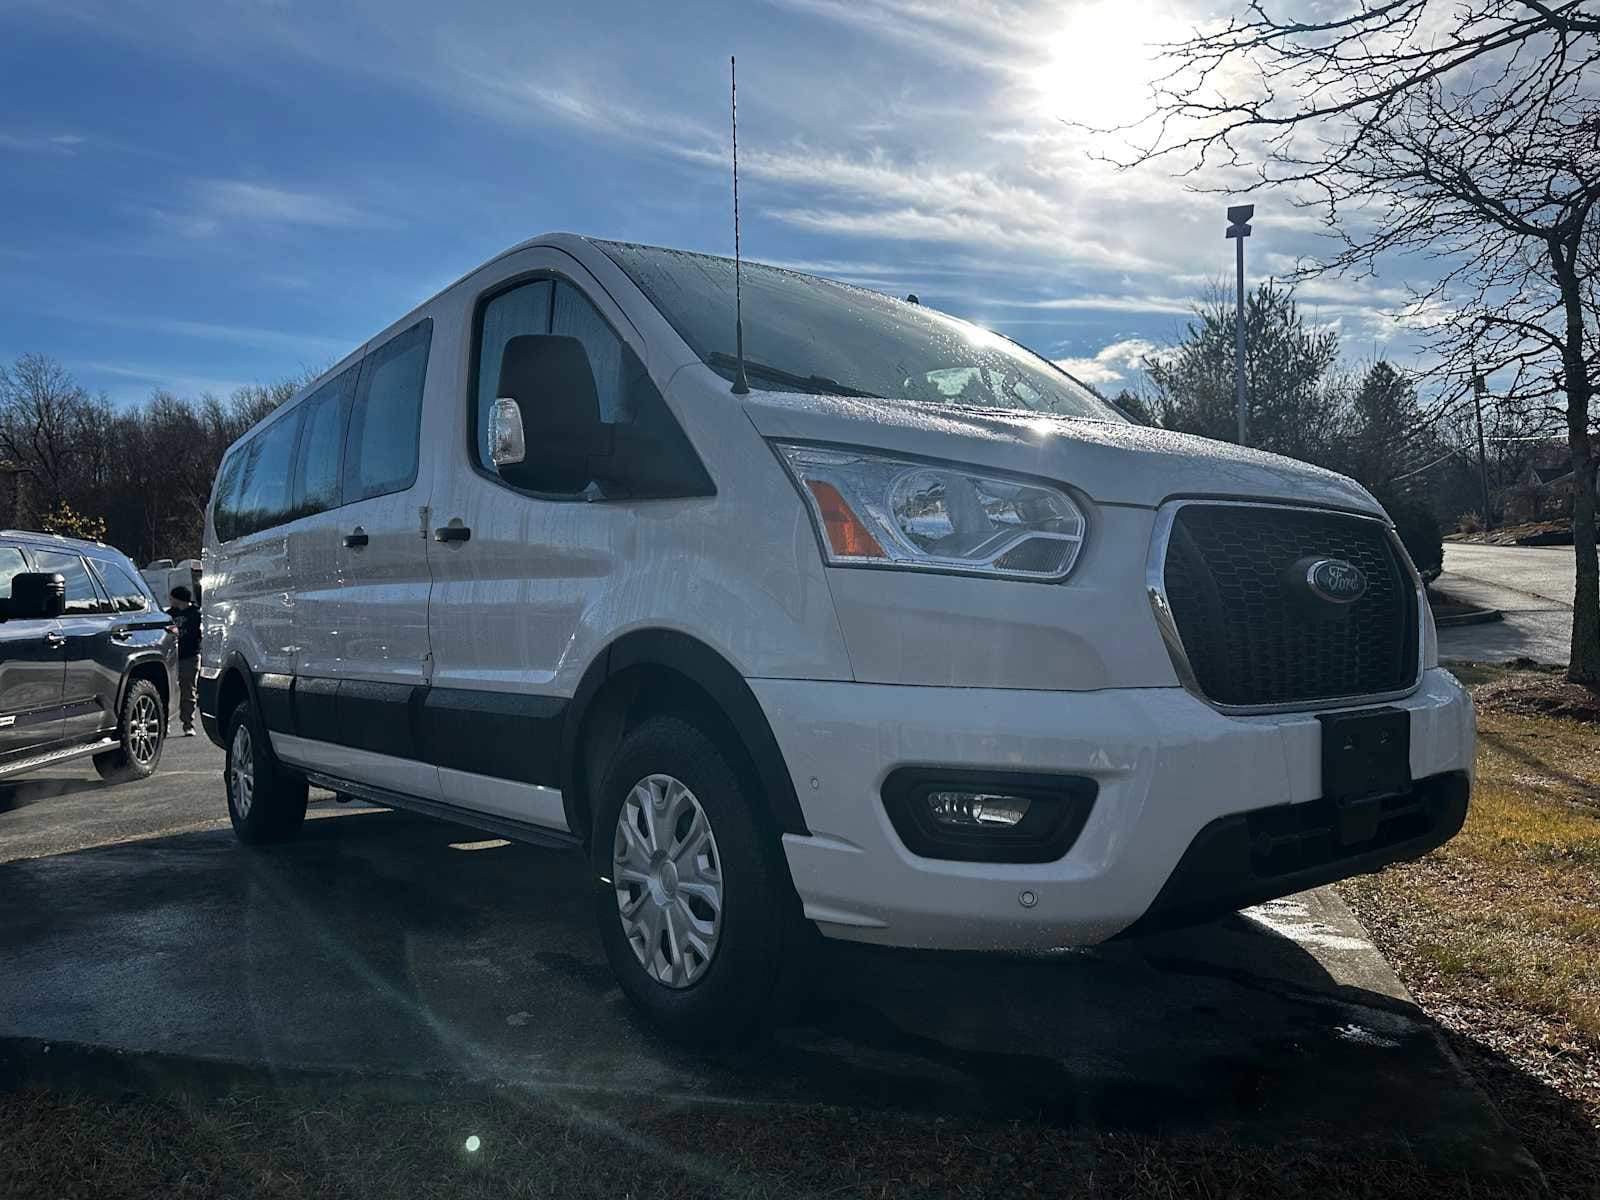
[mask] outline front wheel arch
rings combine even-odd
[[[568,827],[587,840],[592,822],[593,798],[608,755],[628,730],[653,713],[690,712],[733,752],[766,803],[764,816],[777,834],[810,835],[788,767],[762,707],[743,676],[719,652],[683,632],[649,628],[625,634],[594,659],[579,686],[563,726],[560,782]]]

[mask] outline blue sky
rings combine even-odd
[[[481,261],[527,236],[558,229],[731,253],[727,162],[727,54],[739,55],[745,253],[903,294],[1002,330],[1114,392],[1143,351],[1171,339],[1206,284],[1232,272],[1220,197],[1193,196],[1163,170],[1119,173],[1096,161],[1074,122],[1102,124],[1138,115],[1153,39],[1180,34],[1199,14],[1177,0],[1146,5],[1099,0],[963,3],[941,0],[749,0],[743,3],[590,3],[241,0],[6,0],[0,25],[0,361],[34,350],[60,358],[85,385],[126,404],[161,386],[189,396],[321,367]],[[1317,320],[1339,325],[1352,357],[1383,349],[1409,357],[1391,316],[1407,299],[1397,280],[1318,282],[1301,293]],[[1261,196],[1251,272],[1283,272],[1316,243],[1308,218]]]

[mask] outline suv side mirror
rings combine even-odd
[[[60,616],[65,610],[65,597],[66,589],[64,577],[58,573],[23,572],[13,576],[11,583],[11,597],[0,606],[0,619],[47,619]]]
[[[562,335],[519,335],[508,340],[502,354],[495,415],[497,436],[503,403],[514,400],[525,433],[524,456],[507,481],[538,491],[581,492],[595,477],[593,459],[611,456],[614,428],[601,420],[597,385],[586,350],[579,339]]]

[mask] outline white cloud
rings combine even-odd
[[[301,191],[239,180],[207,180],[198,185],[201,211],[213,220],[235,220],[247,222],[336,227],[374,224],[374,218],[341,198],[317,192]]]
[[[1050,311],[1099,311],[1189,316],[1192,312],[1194,302],[1191,298],[1146,294],[1113,295],[1109,294],[1086,294],[1075,296],[1033,300],[990,299],[987,303],[995,306]]]
[[[0,131],[0,150],[27,154],[72,155],[77,153],[77,147],[85,141],[81,136],[74,134],[45,135],[12,133]]]
[[[1064,358],[1055,360],[1058,366],[1083,382],[1098,386],[1115,383],[1125,378],[1130,372],[1141,369],[1144,358],[1157,350],[1153,342],[1139,338],[1129,338],[1109,344],[1091,357]]]

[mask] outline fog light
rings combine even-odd
[[[926,801],[931,816],[938,825],[961,828],[1009,828],[1018,825],[1027,813],[1031,802],[1025,797],[962,791],[935,791],[927,794]]]

